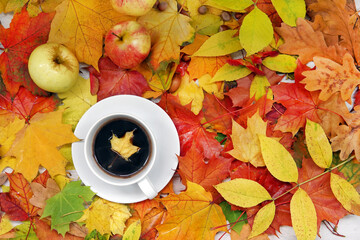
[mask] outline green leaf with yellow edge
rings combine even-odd
[[[319,167],[323,168],[327,168],[331,166],[332,160],[332,149],[327,137],[321,125],[308,119],[307,120],[305,130],[305,137],[306,143],[309,153],[313,160]]]
[[[246,51],[248,56],[260,51],[264,48],[270,44],[273,38],[273,33],[274,33],[272,24],[268,16],[258,8],[256,6],[250,13],[246,15],[243,21],[241,26],[239,35],[241,44]]]
[[[303,0],[271,0],[271,1],[277,12],[283,21],[285,23],[293,27],[297,26],[296,25],[296,20],[299,18],[304,18],[306,14],[306,8],[305,1]]]
[[[6,233],[7,233],[13,229],[13,226],[10,220],[7,215],[5,215],[0,218],[0,236]]]
[[[193,38],[195,31],[190,24],[191,18],[179,13],[177,7],[177,2],[174,0],[165,0],[169,6],[163,11],[152,8],[146,15],[139,17],[137,21],[146,28],[147,28],[151,36],[152,44],[151,53],[149,57],[151,66],[156,70],[160,67],[161,62],[176,61],[179,59],[180,51],[180,46],[185,42],[189,41]]]
[[[316,238],[317,230],[317,216],[316,212],[315,207],[311,199],[308,195],[303,189],[299,188],[295,193],[292,198],[290,202],[290,209],[292,225],[294,229],[296,236],[298,240],[310,240]]]
[[[136,220],[138,221],[132,223],[126,230],[123,236],[122,240],[136,240],[140,239],[141,231],[141,224],[140,220]]]
[[[200,87],[206,92],[210,94],[214,94],[217,98],[222,99],[224,98],[223,91],[222,92],[223,87],[219,88],[217,84],[213,82],[211,82],[212,77],[208,74],[206,74],[202,76],[198,79],[199,88]]]
[[[174,94],[179,96],[180,103],[183,105],[187,105],[187,104],[191,103],[191,110],[194,114],[198,114],[202,108],[202,104],[204,99],[204,96],[203,89],[197,85],[194,81],[190,79],[188,74],[186,74],[181,78],[181,83],[178,89]]]
[[[342,205],[346,210],[352,213],[360,216],[360,196],[358,192],[356,190],[353,185],[352,185],[347,181],[338,175],[331,172],[330,185],[333,193],[336,198]]]
[[[232,208],[230,204],[226,201],[224,201],[219,204],[220,208],[221,207],[225,217],[228,222],[234,224],[231,224],[231,228],[232,230],[238,232],[236,233],[240,233],[244,225],[247,224],[247,216],[246,212],[239,210],[234,210],[230,209]]]
[[[358,177],[360,172],[360,164],[357,159],[353,159],[353,160],[337,168],[337,170],[341,172],[345,177],[347,181],[351,183],[354,187],[356,187],[360,186],[360,178]],[[331,168],[332,167],[333,167],[343,162],[341,161],[338,153],[337,153],[333,155],[333,160]]]
[[[275,211],[276,209],[274,201],[271,201],[271,202],[261,208],[257,213],[255,217],[251,232],[248,238],[252,238],[261,234],[268,229],[272,222],[275,216]]]
[[[255,206],[264,201],[268,200],[272,200],[271,196],[263,186],[256,182],[252,180],[240,178],[239,178],[226,182],[224,182],[214,186],[215,188],[221,195],[227,201],[232,204],[242,207],[247,208]]]
[[[267,168],[272,175],[279,180],[285,182],[298,182],[298,170],[295,162],[291,155],[285,148],[281,143],[272,138],[267,137],[264,135],[259,135],[260,144],[261,148],[262,155]]]
[[[274,57],[267,57],[263,60],[262,64],[268,68],[274,71],[285,73],[290,73],[294,72],[297,66],[296,59],[292,56],[284,54],[280,54]]]
[[[111,1],[85,0],[65,0],[56,7],[56,14],[53,18],[49,35],[49,42],[53,42],[60,43],[65,45],[74,52],[79,62],[84,62],[92,66],[99,71],[98,66],[98,61],[103,53],[103,37],[111,27],[122,21],[129,20],[135,18],[120,14],[114,10],[110,2]]]
[[[132,144],[132,140],[134,136],[134,133],[135,129],[132,131],[126,132],[125,135],[119,138],[113,132],[113,134],[110,140],[111,148],[111,149],[127,161],[129,161],[129,158],[134,154],[140,150],[140,148]]]
[[[270,84],[266,76],[264,76],[256,75],[253,80],[250,87],[250,97],[251,97],[255,96],[255,100],[257,100],[259,99],[266,94],[268,99],[273,99],[273,93],[270,87]]]
[[[86,226],[90,232],[95,229],[103,235],[106,234],[124,234],[125,224],[126,220],[131,216],[128,206],[122,204],[111,202],[101,198],[95,201],[84,211],[84,215],[77,222],[84,222]]]
[[[232,124],[232,130],[231,139],[233,143],[234,149],[227,152],[238,160],[245,162],[249,162],[256,167],[261,167],[266,165],[262,156],[258,135],[265,135],[266,133],[267,123],[263,121],[258,112],[256,112],[253,116],[247,119],[247,129],[245,129],[233,119]]]
[[[254,2],[250,0],[240,0],[242,1],[236,0],[208,0],[206,4],[223,10],[229,11],[233,11],[238,12],[243,10],[253,4],[254,4]]]
[[[208,13],[207,14],[201,15],[196,15],[192,17],[192,19],[191,26],[195,29],[196,33],[204,35],[211,35],[215,34],[219,31],[219,27],[223,24],[221,17]]]
[[[84,113],[93,105],[97,102],[97,95],[91,95],[90,90],[90,81],[83,78],[79,76],[76,84],[68,91],[63,93],[59,93],[58,96],[62,100],[63,104],[59,107],[65,109],[63,115],[63,122],[67,124],[71,124],[73,129],[74,130],[78,122]]]
[[[225,30],[227,31],[222,31],[217,33],[213,35],[203,43],[203,45],[191,56],[200,56],[205,57],[220,56],[227,55],[242,49],[237,37],[233,36],[236,34],[237,30]]]
[[[47,200],[42,217],[43,218],[51,216],[51,228],[57,230],[59,234],[64,236],[67,231],[69,231],[69,227],[70,223],[77,220],[84,215],[83,210],[85,210],[84,201],[89,202],[91,201],[95,194],[95,193],[90,190],[90,187],[84,186],[81,185],[81,181],[74,181],[67,184],[59,193]]]
[[[219,69],[214,76],[211,81],[211,82],[224,81],[232,81],[248,76],[251,72],[252,71],[243,66],[233,66],[227,63]]]

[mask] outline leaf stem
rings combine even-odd
[[[333,167],[328,169],[322,173],[301,183],[299,183],[295,186],[282,194],[272,200],[274,201],[280,198],[300,186],[307,183],[312,181],[324,175],[341,166],[346,164],[355,158],[355,156],[351,156],[346,160],[339,164]]]

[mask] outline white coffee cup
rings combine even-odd
[[[155,137],[150,128],[146,125],[144,121],[139,118],[127,113],[114,113],[101,118],[91,126],[84,140],[84,145],[85,161],[88,166],[93,174],[102,181],[115,186],[128,186],[136,184],[140,187],[141,191],[150,199],[156,197],[158,193],[148,177],[148,174],[153,167],[155,162],[157,159],[157,150],[156,141]],[[149,151],[150,153],[147,161],[143,167],[138,171],[131,175],[125,177],[119,176],[115,176],[106,172],[97,162],[94,155],[94,141],[97,134],[101,127],[107,123],[117,119],[125,119],[129,120],[142,128],[146,134],[148,138],[150,145]]]

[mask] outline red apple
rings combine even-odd
[[[117,24],[111,28],[108,32],[105,37],[105,51],[107,56],[117,65],[122,68],[127,69],[132,68],[136,66],[142,62],[148,55],[150,51],[151,45],[151,38],[145,27],[144,27],[135,21],[126,21]]]
[[[134,16],[141,16],[145,14],[152,8],[156,1],[157,0],[111,0],[111,3],[114,9],[119,12],[123,14]]]

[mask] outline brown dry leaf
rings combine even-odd
[[[326,27],[323,32],[331,36],[334,36],[339,39],[339,45],[347,49],[356,60],[358,63],[360,60],[360,31],[359,27],[355,27],[353,20],[351,16],[354,12],[349,12],[346,8],[346,0],[319,0],[315,3],[309,5],[309,9],[313,11],[316,15],[320,15],[323,19]]]
[[[333,94],[337,92],[341,92],[341,96],[342,100],[347,101],[351,100],[351,96],[353,91],[360,83],[360,73],[355,66],[354,61],[351,55],[347,53],[343,59],[343,66],[327,58],[321,57],[314,57],[314,62],[316,66],[316,70],[306,71],[302,73],[306,78],[300,82],[306,84],[305,88],[310,91],[322,90],[321,91],[318,99],[325,101],[330,98]]]
[[[341,59],[346,52],[346,49],[339,45],[328,46],[325,40],[322,32],[314,30],[310,22],[302,18],[298,18],[296,27],[291,27],[282,22],[281,28],[276,28],[276,30],[281,36],[284,39],[285,43],[279,47],[279,51],[283,53],[294,55],[299,55],[299,58],[302,63],[307,63],[310,61],[312,61],[314,56],[318,56],[325,57],[337,62],[341,62]]]
[[[84,62],[93,66],[98,70],[98,60],[102,55],[103,41],[103,37],[110,28],[121,21],[129,20],[134,18],[120,14],[114,10],[109,1],[87,0],[64,0],[56,9],[56,14],[52,22],[49,37],[49,42],[57,42],[65,45],[73,51],[80,62]]]
[[[240,234],[236,233],[235,231],[231,231],[231,240],[248,240],[248,238],[251,232],[251,228],[250,224],[244,224],[241,231]],[[260,235],[253,238],[250,239],[252,240],[269,240],[269,238],[267,234],[264,233]]]
[[[47,200],[55,195],[59,192],[60,192],[60,189],[57,184],[53,179],[49,178],[46,183],[46,187],[45,188],[42,184],[35,182],[31,182],[30,186],[34,194],[32,198],[29,200],[31,204],[37,207],[42,209],[45,208]]]
[[[70,230],[68,232],[69,234],[79,237],[85,238],[88,233],[88,229],[84,226],[81,226],[77,223],[74,222],[70,223]]]

